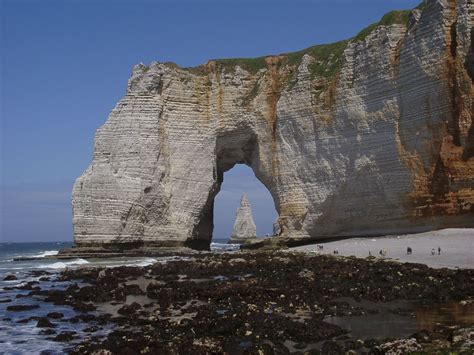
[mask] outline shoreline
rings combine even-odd
[[[392,262],[385,260],[326,255],[287,250],[282,251],[222,253],[196,253],[142,267],[125,266],[109,267],[85,266],[63,270],[52,283],[67,282],[66,288],[44,288],[41,281],[21,286],[30,291],[25,296],[8,302],[8,306],[22,305],[26,302],[38,302],[40,315],[44,302],[58,307],[70,307],[78,312],[75,317],[58,320],[45,314],[25,322],[38,322],[47,337],[61,341],[77,341],[68,351],[79,354],[108,350],[115,354],[134,352],[152,353],[161,352],[302,352],[307,351],[372,353],[383,353],[391,349],[402,349],[414,351],[432,351],[436,349],[464,349],[474,329],[474,270],[433,269],[421,264]],[[84,324],[85,332],[55,332],[61,322]],[[373,324],[371,329],[364,330],[361,324]],[[394,321],[404,327],[390,327]],[[108,333],[99,333],[104,328],[110,329]],[[381,329],[390,329],[384,334]]]
[[[313,244],[292,248],[290,250],[308,253],[333,254],[335,250],[341,255],[346,256],[355,256],[361,258],[367,257],[371,255],[378,258],[402,262],[418,263],[426,265],[433,268],[454,268],[474,269],[474,229],[467,228],[465,229],[446,229],[415,234],[399,235],[391,235],[380,237],[354,238],[326,242],[326,243]],[[412,248],[412,254],[407,254],[407,247]],[[385,256],[380,255],[380,250],[385,250]],[[319,250],[317,245],[322,245],[323,249]]]
[[[444,229],[414,234],[398,235],[388,235],[376,237],[342,238],[316,240],[307,240],[301,245],[302,241],[298,240],[292,241],[288,247],[287,242],[279,240],[278,237],[271,237],[258,239],[249,245],[231,245],[231,248],[219,250],[216,252],[232,252],[240,249],[250,252],[257,252],[265,250],[288,250],[308,253],[331,254],[336,250],[340,255],[364,258],[369,256],[380,257],[379,251],[385,250],[386,254],[383,258],[402,262],[421,263],[436,268],[474,268],[474,228],[458,228],[456,229]],[[61,260],[109,258],[162,257],[213,254],[216,250],[195,250],[188,248],[143,248],[119,251],[113,248],[101,247],[97,246],[93,247],[72,246],[66,249],[60,250],[58,254],[39,257],[15,257],[13,261],[44,260]],[[406,255],[407,246],[412,248],[412,254]],[[442,250],[438,256],[438,246]],[[431,250],[435,250],[435,255],[431,255]],[[324,246],[321,251],[318,246]]]

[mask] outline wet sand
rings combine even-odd
[[[323,243],[323,251],[318,251],[317,244],[291,248],[295,251],[314,252],[326,254],[333,254],[334,250],[338,250],[339,254],[344,256],[369,257],[369,250],[373,256],[380,258],[379,251],[385,248],[386,252],[385,259],[399,260],[403,262],[418,263],[425,264],[433,268],[474,268],[474,229],[446,229],[442,230],[417,234],[371,238],[355,238]],[[411,247],[413,252],[411,255],[407,255],[407,247]],[[432,255],[432,249],[435,249],[435,255]],[[438,255],[438,247],[442,249]]]

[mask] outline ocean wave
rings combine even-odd
[[[56,255],[60,252],[57,250],[51,250],[49,251],[45,251],[41,253],[35,254],[34,257],[41,258],[48,256],[51,256]]]
[[[138,262],[134,263],[125,264],[125,266],[132,266],[143,267],[151,265],[157,262],[157,260],[153,258],[145,258],[147,259],[136,261]]]
[[[214,243],[213,241],[210,246],[211,251],[235,251],[240,249],[240,244]]]
[[[38,268],[57,269],[61,269],[66,268],[70,266],[81,265],[88,264],[90,263],[86,260],[82,259],[76,259],[71,261],[63,262],[57,262],[50,264],[42,264],[37,266]]]

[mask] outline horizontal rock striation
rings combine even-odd
[[[208,248],[213,231],[213,201],[221,186],[224,172],[241,163],[250,166],[259,180],[267,187],[273,197],[278,214],[279,238],[292,240],[405,233],[448,227],[474,227],[474,133],[472,100],[473,94],[473,2],[468,0],[430,0],[412,11],[394,11],[349,40],[309,48],[299,52],[249,59],[212,60],[197,68],[181,68],[171,63],[134,66],[125,96],[112,111],[106,123],[97,131],[93,161],[74,186],[73,201],[75,244],[81,247],[106,246],[140,246]]]

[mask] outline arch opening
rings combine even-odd
[[[250,167],[244,164],[236,164],[233,168],[227,171],[224,176],[220,191],[216,196],[214,202],[214,226],[212,236],[212,241],[215,242],[225,243],[231,236],[236,216],[236,212],[240,204],[241,195],[245,193],[249,200],[254,220],[257,230],[257,237],[262,237],[273,234],[273,224],[278,216],[273,198],[268,190],[261,181],[260,182]]]
[[[193,231],[192,237],[184,244],[194,249],[209,250],[212,239],[213,240],[230,238],[237,209],[241,193],[247,193],[257,226],[257,236],[273,235],[273,224],[279,215],[278,202],[275,198],[275,193],[268,187],[272,186],[270,176],[266,176],[260,167],[260,161],[258,140],[252,129],[248,127],[240,127],[234,131],[221,133],[217,136],[215,150],[216,158],[213,175],[214,182],[210,190],[206,201],[200,212],[198,222]],[[219,194],[224,181],[224,173],[228,182],[224,186],[223,193]],[[215,207],[215,199],[218,194],[217,205]],[[216,222],[217,229],[213,230]],[[247,191],[243,188],[247,186]]]

